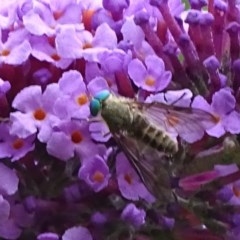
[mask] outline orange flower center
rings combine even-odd
[[[34,117],[36,120],[40,120],[41,121],[45,119],[46,115],[45,111],[43,109],[39,108],[40,109],[35,110],[34,114],[33,112]]]
[[[99,183],[103,181],[104,179],[104,174],[102,172],[98,171],[96,171],[92,176],[92,180],[96,182],[100,182]]]
[[[63,13],[59,11],[57,11],[53,13],[54,19],[57,20],[62,16],[63,16]]]
[[[212,115],[213,122],[217,123],[220,122],[221,119],[220,116],[216,115],[215,113],[214,115]]]
[[[51,57],[54,61],[59,61],[61,58],[58,54],[54,53],[56,54],[52,54]]]
[[[130,174],[125,174],[124,177],[125,181],[129,184],[132,184],[132,176],[131,178]]]
[[[232,189],[234,194],[236,197],[240,197],[240,190],[239,186],[237,186],[233,185]]]
[[[86,94],[84,93],[82,94],[80,94],[77,99],[77,103],[80,105],[83,105],[87,103],[88,102],[88,98]]]
[[[50,38],[50,36],[47,38],[50,45],[54,47],[55,47],[55,41],[56,37],[55,36],[51,36]]]
[[[82,21],[84,24],[85,29],[88,30],[92,30],[92,25],[91,23],[92,17],[95,11],[90,9],[86,10],[85,9],[82,13]]]
[[[75,131],[71,134],[71,138],[72,142],[76,143],[76,144],[81,142],[83,139],[83,137],[79,131]]]
[[[155,85],[156,80],[154,80],[156,79],[151,76],[147,76],[145,79],[145,84],[149,86],[151,86]]]
[[[85,49],[92,48],[92,44],[90,43],[85,43],[82,48]]]
[[[4,49],[6,50],[2,50],[1,55],[4,56],[8,56],[10,54],[10,50]]]
[[[12,144],[12,146],[13,148],[18,150],[19,149],[23,147],[24,145],[24,141],[22,139],[18,138],[14,140]]]

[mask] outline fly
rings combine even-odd
[[[180,150],[176,136],[183,136],[187,134],[191,134],[195,131],[203,131],[207,128],[213,127],[217,123],[217,119],[214,115],[199,109],[194,109],[186,107],[178,107],[157,102],[147,103],[142,103],[135,100],[123,97],[119,97],[112,94],[107,90],[103,90],[96,94],[90,103],[90,109],[92,116],[97,116],[100,112],[104,121],[106,122],[113,137],[121,149],[125,154],[133,166],[137,171],[140,177],[150,191],[156,196],[160,190],[158,185],[160,185],[158,176],[159,164],[159,158],[150,153],[148,157],[146,154],[146,149],[155,151],[166,154],[175,154]]]

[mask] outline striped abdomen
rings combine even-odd
[[[155,125],[148,122],[140,113],[134,111],[133,116],[133,126],[132,131],[135,137],[140,139],[141,140],[145,143],[151,146],[152,148],[169,153],[176,153],[178,150],[178,145],[176,141],[163,129],[159,126],[155,126]]]

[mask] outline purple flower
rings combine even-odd
[[[106,75],[104,76],[107,81],[110,88],[114,91],[127,97],[134,97],[134,92],[132,84],[127,74],[127,70],[129,63],[130,62],[132,58],[131,54],[127,53],[126,54],[123,50],[117,49],[112,50],[114,51],[104,51],[100,56],[99,54],[99,58],[101,65],[101,67]],[[110,80],[107,79],[110,77]]]
[[[39,36],[46,34],[47,36],[51,36],[55,33],[55,29],[58,25],[71,24],[79,24],[79,16],[81,16],[81,9],[80,5],[76,4],[74,0],[69,1],[65,1],[59,4],[59,2],[54,0],[55,1],[51,1],[51,4],[46,2],[37,2],[37,4],[34,4],[32,9],[27,12],[23,17],[23,23],[25,27],[30,33],[34,35]]]
[[[9,124],[3,124],[0,124],[0,130],[1,134],[0,139],[0,158],[7,158],[5,157],[11,158],[12,162],[18,160],[23,157],[29,152],[33,150],[35,146],[34,141],[36,137],[35,135],[31,135],[26,138],[20,138],[16,136],[12,135],[9,134],[10,126]]]
[[[54,115],[52,107],[53,107],[54,103],[59,96],[60,92],[57,84],[48,85],[48,86],[43,93],[40,86],[30,86],[22,90],[15,98],[13,102],[13,107],[20,111],[13,112],[10,117],[12,124],[10,131],[11,135],[16,135],[21,138],[25,138],[38,132],[39,130],[38,137],[39,141],[44,141],[48,137],[50,125],[59,119]]]
[[[117,37],[115,32],[111,29],[107,23],[103,23],[96,29],[96,33],[95,34],[92,42],[93,46],[103,47],[109,49],[113,49],[117,47]],[[106,36],[109,41],[103,41],[103,35],[105,38]]]
[[[66,59],[84,58],[86,60],[90,62],[100,62],[100,56],[106,52],[110,52],[117,47],[117,41],[116,34],[106,23],[102,23],[97,29],[94,35],[88,31],[84,31],[78,27],[77,29],[75,26],[69,25],[63,26],[59,28],[59,33],[56,38],[56,47],[57,53],[61,56]],[[106,37],[109,41],[103,41]],[[71,44],[67,43],[71,42]]]
[[[105,122],[91,122],[89,126],[89,131],[91,132],[91,136],[95,141],[102,142],[107,142],[111,137],[112,136],[110,132],[108,127]]]
[[[19,239],[20,235],[21,235],[22,229],[20,228],[29,227],[33,224],[33,215],[29,214],[24,210],[23,205],[19,204],[15,204],[15,206],[12,202],[11,209],[8,218],[1,222],[0,223],[0,236],[5,239]],[[7,210],[8,212],[8,205],[2,202],[0,207],[4,207],[6,212]],[[3,210],[2,213],[4,214]],[[11,202],[11,201],[12,200],[8,201]]]
[[[83,53],[83,49],[87,46],[87,43],[85,44],[84,40],[90,36],[92,37],[91,33],[74,25],[71,25],[67,24],[60,27],[59,27],[57,35],[55,39],[56,50],[59,55],[64,58],[71,59],[73,60],[78,58],[82,58]],[[71,44],[67,43],[71,42]],[[80,32],[81,34],[78,33]]]
[[[119,189],[123,197],[127,199],[136,201],[140,199],[144,199],[148,202],[152,202],[154,201],[154,197],[150,194],[144,185],[141,181],[135,170],[134,170],[129,162],[126,158],[124,154],[121,153],[117,156],[116,161],[116,170]]]
[[[134,227],[138,228],[145,223],[146,212],[142,209],[137,208],[133,203],[131,203],[126,206],[121,214],[121,216],[122,220],[126,221],[133,225]]]
[[[76,240],[81,239],[88,240],[92,240],[92,237],[88,229],[84,227],[80,226],[76,227],[73,227],[66,230],[62,237],[62,240]]]
[[[0,45],[0,62],[8,64],[19,65],[25,62],[29,57],[31,53],[31,46],[29,42],[28,35],[28,33],[24,30],[20,30],[16,31],[10,33],[6,42],[1,42]]]
[[[7,93],[10,89],[11,87],[10,83],[7,81],[3,81],[0,77],[0,96]]]
[[[154,51],[151,46],[148,42],[144,40],[145,38],[144,32],[140,26],[136,25],[136,24],[133,19],[126,19],[121,29],[121,31],[123,35],[123,40],[122,44],[128,45],[126,44],[129,43],[133,44],[134,50],[135,51],[141,56],[145,57],[149,55],[154,55]]]
[[[30,40],[30,41],[32,48],[31,54],[37,59],[40,61],[45,61],[50,63],[61,69],[66,69],[72,63],[72,59],[66,58],[65,58],[58,53],[56,48],[50,44],[49,40],[48,38],[44,36],[40,37],[36,36],[32,36]]]
[[[13,195],[18,189],[19,180],[16,174],[16,172],[4,165],[5,164],[0,163],[0,194],[4,196],[9,195]]]
[[[91,159],[84,161],[80,169],[78,174],[80,179],[84,180],[95,192],[98,192],[104,188],[108,185],[108,181],[111,175],[110,175],[108,167],[104,160],[99,156],[97,155],[92,159]]]
[[[22,229],[20,228],[29,227],[33,224],[33,217],[24,210],[23,205],[19,204],[13,204],[11,200],[8,202],[0,197],[0,202],[2,211],[1,212],[2,216],[1,214],[0,229],[0,237],[1,237],[5,239],[19,239],[20,233],[21,235]],[[11,202],[11,207],[10,205]]]
[[[3,223],[5,224],[0,224],[0,236],[4,239],[19,239],[20,235],[21,235],[22,231],[15,223],[13,220],[14,219],[8,219],[8,220]]]
[[[86,86],[80,73],[76,71],[72,70],[71,71],[65,72],[59,80],[59,88],[63,93],[61,97],[59,97],[55,103],[54,107],[54,111],[59,118],[62,119],[69,119],[73,118],[82,119],[87,119],[90,113],[89,110],[89,98],[87,92]],[[66,109],[66,105],[68,106]]]
[[[124,23],[121,29],[122,34],[125,41],[131,41],[136,48],[142,46],[142,42],[144,41],[144,33],[140,26],[136,25],[133,19],[127,19]]]
[[[17,11],[16,11],[18,6],[17,5],[15,1],[3,1],[1,6],[0,13],[0,25],[2,29],[6,29],[10,28],[15,21],[17,21]]]
[[[106,89],[111,88],[111,91],[116,92],[118,88],[117,85],[115,73],[109,70],[111,69],[108,68],[109,60],[115,61],[113,60],[115,59],[109,59],[111,58],[110,56],[106,56],[105,61],[103,61],[101,67],[95,63],[90,63],[86,65],[86,80],[89,84],[89,86],[91,86],[92,81],[95,86],[94,82],[98,81],[99,78],[99,82],[101,81],[100,79],[103,79],[104,82],[106,82],[106,86],[103,85],[103,82],[101,85],[100,83],[99,88],[102,84],[103,89]],[[112,61],[111,67],[112,66],[115,65]],[[98,86],[98,84],[96,84],[96,86]],[[107,69],[104,68],[107,67]]]
[[[73,157],[76,152],[82,161],[90,158],[94,152],[97,153],[96,145],[92,141],[88,130],[88,126],[86,121],[72,120],[74,121],[63,121],[58,124],[54,124],[53,130],[47,142],[47,149],[48,153],[60,159],[65,161]]]
[[[110,89],[109,88],[108,84],[106,80],[102,77],[95,77],[97,78],[93,78],[90,83],[88,83],[87,87],[89,91],[89,93],[93,96],[102,90]]]
[[[84,48],[83,55],[84,59],[90,62],[92,61],[95,62],[101,62],[100,60],[102,55],[106,52],[112,52],[115,48],[117,52],[120,50],[116,48],[117,46],[117,40],[116,33],[111,29],[107,23],[102,23],[104,24],[99,25],[94,36],[85,43],[85,45],[89,46]],[[109,41],[103,41],[103,40],[106,36],[108,40]]]
[[[9,239],[18,239],[22,231],[19,226],[17,222],[16,213],[16,208],[14,209],[15,205],[11,203],[13,202],[11,198],[9,198],[9,202],[1,196],[5,196],[7,199],[9,195],[12,195],[16,193],[18,189],[19,180],[16,174],[16,172],[4,165],[5,164],[0,163],[0,196],[1,211],[0,228],[0,235],[2,238]],[[23,214],[22,217],[26,217]]]
[[[172,76],[171,72],[169,71],[165,71],[164,62],[159,58],[154,55],[151,55],[146,57],[145,62],[144,60],[145,65],[138,59],[134,59],[129,63],[128,72],[129,75],[137,87],[141,88],[148,91],[155,92],[160,91],[166,88],[169,84],[171,80]]]
[[[206,131],[210,136],[219,137],[220,137],[226,133],[224,132],[229,132],[233,134],[236,134],[240,132],[240,113],[236,111],[235,110],[236,101],[230,90],[225,88],[220,90],[213,95],[211,105],[209,105],[203,97],[199,96],[195,97],[192,106],[198,108],[209,111],[210,112],[214,114],[219,120],[217,124],[212,128]]]

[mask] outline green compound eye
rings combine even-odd
[[[99,92],[98,92],[91,101],[90,104],[90,111],[92,116],[96,116],[99,112],[101,108],[101,103],[105,100],[110,96],[110,92],[107,90],[103,90]]]
[[[90,103],[90,111],[92,116],[97,116],[98,112],[100,111],[101,105],[100,101],[94,98],[93,98]]]

